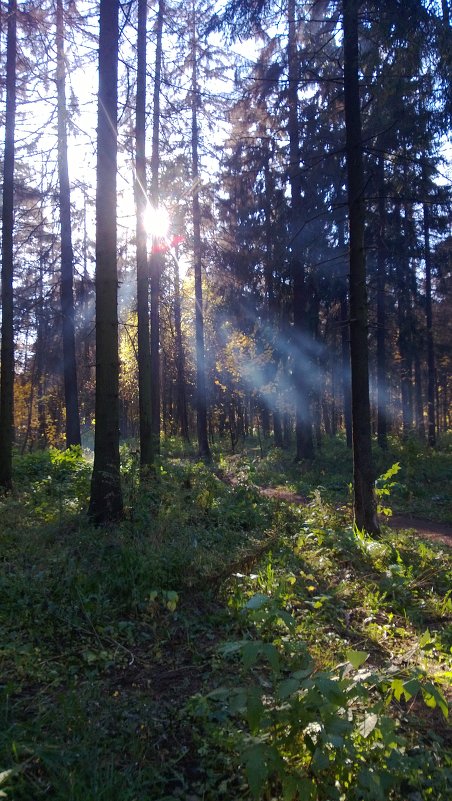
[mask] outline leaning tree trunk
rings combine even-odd
[[[154,461],[154,455],[151,424],[151,368],[149,310],[149,279],[147,249],[147,234],[145,220],[147,201],[146,176],[146,40],[147,0],[139,0],[138,10],[137,57],[136,126],[136,180],[135,185],[136,227],[137,293],[138,359],[139,421],[140,447],[140,465],[143,470],[150,469]]]
[[[95,451],[89,512],[91,518],[97,525],[118,518],[122,512],[122,498],[120,480],[119,435],[119,374],[117,288],[118,284],[116,211],[117,201],[117,135],[118,79],[119,0],[101,0],[100,7],[98,125],[97,140],[96,242],[96,391],[95,414]]]
[[[344,75],[347,177],[350,250],[350,346],[352,385],[352,416],[354,483],[354,519],[357,527],[371,534],[379,534],[374,487],[374,473],[372,461],[369,386],[366,270],[364,246],[364,177],[358,71],[358,14],[359,0],[343,0],[344,56]]]
[[[73,256],[68,161],[67,138],[66,77],[64,43],[64,23],[63,0],[57,0],[56,10],[57,90],[58,146],[59,201],[61,236],[61,282],[60,286],[62,321],[63,367],[66,419],[66,446],[81,445],[76,360],[74,310],[73,283]]]
[[[12,453],[14,422],[14,343],[13,306],[13,238],[14,216],[14,169],[15,147],[16,85],[16,25],[17,5],[16,0],[9,0],[8,13],[6,72],[6,104],[3,182],[2,235],[2,319],[1,342],[0,403],[0,486],[9,490],[12,485]]]
[[[195,13],[193,4],[192,13],[192,83],[191,100],[192,122],[191,132],[192,136],[191,146],[192,156],[192,204],[194,275],[195,281],[195,303],[196,377],[197,381],[196,392],[197,424],[198,447],[200,457],[208,461],[211,459],[211,455],[208,440],[207,421],[207,404],[205,366],[204,328],[202,281],[201,214],[199,196],[199,133],[197,111],[199,99],[199,94],[197,74],[197,51]]]
[[[162,254],[156,246],[150,256],[151,288],[151,419],[152,447],[155,455],[160,452],[160,414],[161,410],[160,363],[160,291],[162,264]],[[162,41],[164,10],[164,0],[160,0],[158,9],[157,20],[153,105],[152,142],[150,194],[151,205],[157,210],[159,203],[160,144],[159,140],[160,128],[160,102],[162,50]]]

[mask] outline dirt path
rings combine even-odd
[[[395,514],[384,523],[395,529],[414,529],[421,536],[425,538],[445,545],[452,548],[452,525],[408,515]],[[282,488],[260,487],[255,486],[261,495],[277,500],[300,505],[305,505],[309,502],[308,499],[291,491]],[[234,477],[219,470],[216,474],[220,480],[232,486],[236,486],[238,482]]]
[[[388,521],[389,526],[396,529],[415,529],[421,536],[445,545],[452,548],[452,526],[448,524],[405,515],[394,514]]]

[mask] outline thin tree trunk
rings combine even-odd
[[[117,139],[118,79],[119,0],[101,0],[100,5],[98,130],[97,139],[96,243],[96,392],[95,415],[95,451],[89,515],[97,525],[118,518],[122,512],[122,499],[120,479],[119,438],[119,374],[117,288],[118,283],[116,211],[117,199]]]
[[[414,366],[415,386],[414,385],[415,405],[416,429],[420,440],[425,440],[424,412],[422,388],[422,376],[420,354],[420,342],[414,350]]]
[[[9,0],[8,12],[6,70],[6,105],[3,183],[2,234],[2,319],[1,342],[0,403],[0,486],[9,490],[12,485],[12,450],[14,430],[14,353],[13,294],[13,239],[14,217],[14,175],[16,96],[16,27],[17,5],[16,0]]]
[[[412,404],[412,381],[411,358],[411,329],[409,317],[409,294],[408,275],[409,267],[406,252],[407,243],[402,226],[402,220],[399,200],[395,207],[395,218],[398,235],[398,242],[395,255],[396,265],[397,300],[398,344],[400,363],[400,378],[402,413],[402,430],[404,439],[408,436],[412,428],[413,421]]]
[[[358,69],[358,14],[359,0],[343,0],[344,54],[344,76],[347,172],[350,250],[350,344],[352,387],[352,415],[354,482],[354,518],[357,528],[372,534],[379,534],[374,487],[374,473],[372,460],[369,388],[366,270],[364,246],[364,178]]]
[[[160,370],[160,289],[162,266],[162,253],[155,247],[150,257],[151,288],[151,425],[154,454],[160,454],[160,423],[161,401]],[[157,209],[159,204],[160,138],[160,103],[163,23],[164,15],[164,0],[159,0],[157,19],[153,104],[152,144],[151,164],[150,197],[152,206]]]
[[[307,379],[310,368],[303,351],[306,350],[306,339],[310,337],[307,315],[307,293],[305,269],[300,250],[299,232],[301,227],[301,202],[302,198],[298,112],[298,67],[296,19],[296,0],[288,0],[288,66],[289,76],[288,85],[288,127],[290,164],[289,169],[289,179],[291,191],[291,236],[293,289],[295,346],[293,372],[296,397],[296,460],[312,459],[314,455],[310,401]]]
[[[136,223],[137,292],[138,358],[139,418],[140,450],[140,463],[143,470],[151,468],[154,462],[154,454],[151,421],[151,364],[149,314],[149,269],[147,251],[147,234],[145,220],[147,201],[146,176],[146,42],[147,0],[139,0],[138,9],[136,119],[136,170],[135,199],[137,216]]]
[[[387,392],[386,359],[386,303],[385,299],[386,283],[386,261],[385,257],[386,251],[385,241],[386,237],[385,183],[384,178],[384,157],[380,156],[378,162],[378,228],[377,251],[377,440],[381,449],[387,449],[387,407],[388,403]]]
[[[195,290],[196,367],[197,385],[196,391],[197,423],[198,448],[200,457],[210,462],[211,456],[208,440],[207,423],[207,408],[205,362],[203,302],[202,282],[201,214],[199,196],[199,135],[197,111],[199,100],[199,94],[197,74],[197,53],[195,7],[193,3],[192,10],[192,85],[191,99],[192,125],[191,131],[192,137],[192,197],[193,243]]]
[[[187,408],[186,392],[185,369],[185,356],[182,337],[181,314],[180,281],[179,263],[177,257],[178,256],[174,256],[174,311],[176,351],[177,388],[176,395],[176,404],[178,421],[181,435],[184,441],[188,443],[190,441]]]
[[[428,444],[433,448],[436,444],[435,413],[435,362],[433,336],[432,311],[431,266],[430,231],[430,223],[429,208],[427,203],[423,203],[423,212],[424,244],[425,276],[426,315],[427,353],[427,373],[428,377],[427,386],[427,401],[428,421],[427,438]]]
[[[64,386],[66,415],[66,446],[81,445],[76,359],[73,284],[73,257],[68,160],[66,89],[66,75],[64,45],[65,41],[63,0],[57,0],[56,8],[57,90],[58,141],[59,202],[61,235],[61,282],[60,286],[62,319],[63,363]]]
[[[343,402],[344,424],[346,436],[346,443],[348,448],[352,448],[352,414],[351,391],[350,360],[350,344],[349,311],[347,301],[347,287],[344,279],[340,291],[341,340],[341,354],[342,372],[341,377]]]

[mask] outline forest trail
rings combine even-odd
[[[393,529],[413,529],[421,536],[425,538],[445,545],[452,548],[452,525],[445,523],[403,514],[395,514],[384,523]],[[300,505],[306,505],[310,500],[294,492],[282,488],[262,487],[254,486],[263,496],[277,500]],[[226,483],[233,485],[238,481],[230,475],[221,474],[217,473],[217,476]]]
[[[411,516],[408,515],[394,514],[388,522],[389,526],[396,529],[414,529],[422,537],[444,544],[449,547],[452,547],[452,526],[449,524]]]

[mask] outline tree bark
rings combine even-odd
[[[151,288],[151,426],[154,454],[160,454],[160,422],[161,402],[160,369],[160,290],[162,266],[162,253],[155,247],[150,257]],[[160,137],[160,102],[163,22],[164,16],[164,0],[159,0],[157,20],[153,104],[152,143],[151,166],[150,197],[152,206],[157,209],[159,205]]]
[[[117,261],[117,232],[116,228],[117,204],[117,137],[118,79],[119,0],[101,0],[100,5],[98,130],[97,137],[96,242],[96,390],[95,413],[95,452],[91,488],[89,515],[96,524],[106,523],[119,517],[122,512],[122,498],[120,480],[119,435],[119,376],[117,286],[118,282]]]
[[[9,0],[8,10],[6,70],[6,100],[3,187],[2,230],[2,319],[1,342],[0,403],[0,486],[7,490],[12,487],[12,452],[14,429],[14,332],[13,315],[14,311],[13,300],[13,239],[14,217],[14,176],[16,97],[16,28],[17,6],[16,0]]]
[[[400,203],[397,199],[395,206],[395,219],[397,228],[398,240],[395,255],[396,268],[397,302],[398,346],[400,361],[400,379],[402,414],[402,433],[404,438],[408,437],[413,425],[412,382],[411,330],[410,317],[409,281],[408,277],[409,269],[409,260],[406,252],[407,244],[406,233],[403,229]]]
[[[151,421],[151,365],[149,311],[149,268],[147,252],[147,234],[145,220],[147,204],[146,155],[146,42],[147,0],[139,0],[138,7],[137,56],[136,128],[136,168],[135,199],[137,216],[136,223],[137,294],[138,356],[139,420],[140,446],[140,465],[143,470],[150,469],[154,462],[154,454]]]
[[[364,246],[364,178],[358,68],[358,14],[359,0],[343,0],[344,58],[344,87],[347,175],[350,251],[350,347],[352,386],[352,412],[354,495],[354,521],[359,530],[364,530],[371,534],[379,534],[374,487],[374,475],[371,446],[371,428],[369,390],[367,300],[365,255]]]
[[[387,393],[386,358],[386,302],[385,298],[386,282],[386,248],[385,244],[386,236],[385,182],[384,177],[384,157],[380,156],[378,162],[378,228],[377,251],[377,440],[379,445],[384,451],[387,447],[387,406],[388,402]]]
[[[75,322],[73,288],[73,257],[69,175],[68,166],[66,87],[66,75],[64,46],[65,40],[63,0],[57,0],[56,8],[57,92],[58,141],[59,206],[61,234],[61,282],[60,286],[62,321],[63,359],[63,369],[66,416],[66,446],[81,445],[75,341]]]
[[[176,359],[177,382],[176,395],[176,402],[177,414],[180,432],[182,437],[185,442],[190,442],[187,408],[185,372],[185,356],[183,344],[181,320],[180,276],[179,263],[176,255],[174,255],[174,312]]]
[[[425,274],[426,317],[427,351],[427,373],[428,377],[427,384],[427,415],[428,419],[427,438],[428,444],[433,448],[436,444],[435,411],[435,362],[433,336],[432,311],[431,266],[430,231],[430,220],[428,203],[423,203],[423,212],[424,246]]]
[[[293,308],[295,341],[293,371],[296,400],[296,460],[312,459],[314,455],[310,401],[310,395],[307,383],[309,368],[303,351],[306,351],[306,340],[310,336],[307,315],[307,293],[305,268],[300,250],[300,235],[302,211],[301,206],[302,196],[298,115],[298,70],[299,64],[297,52],[296,19],[296,0],[288,0],[288,126],[290,164],[289,169],[289,180],[291,191],[291,266],[293,282]]]
[[[346,443],[348,448],[352,448],[352,413],[351,390],[350,361],[350,345],[349,312],[347,300],[347,286],[344,278],[340,290],[340,307],[341,329],[341,359],[342,373],[341,377],[344,419],[344,424],[346,436]]]
[[[192,159],[192,204],[195,295],[196,376],[197,380],[196,396],[198,448],[200,457],[208,461],[212,460],[208,441],[207,420],[207,406],[205,364],[204,327],[202,278],[201,214],[199,196],[199,134],[197,110],[199,101],[199,92],[197,74],[197,52],[195,8],[193,3],[192,10],[192,83],[191,100],[192,122],[191,129],[192,139],[191,143]]]

